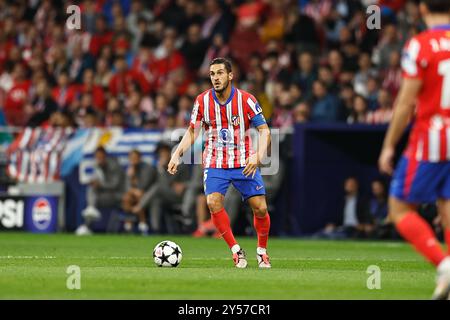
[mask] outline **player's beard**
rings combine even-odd
[[[227,81],[226,83],[221,89],[215,90],[216,92],[221,94],[222,93],[228,88],[230,81]]]

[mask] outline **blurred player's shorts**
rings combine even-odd
[[[403,156],[398,163],[393,176],[390,189],[390,195],[406,202],[413,203],[430,203],[434,202],[439,198],[450,199],[450,161],[440,162],[435,162],[419,161],[412,159]]]
[[[246,177],[243,173],[244,168],[227,169],[217,168],[208,168],[204,170],[204,184],[205,194],[208,195],[217,192],[225,196],[227,190],[231,182],[236,189],[240,192],[243,200],[244,201],[253,196],[266,194],[263,180],[259,168],[257,170],[253,179],[251,175]]]

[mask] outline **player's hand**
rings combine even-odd
[[[245,162],[246,165],[244,170],[243,171],[244,176],[249,177],[247,176],[252,175],[252,179],[256,173],[258,166],[259,168],[260,162],[260,161],[257,154],[256,153],[247,158]]]
[[[167,171],[171,174],[173,175],[177,172],[177,168],[179,164],[180,160],[179,157],[174,155],[169,162]]]
[[[386,173],[387,174],[392,175],[393,171],[393,162],[395,151],[395,149],[391,147],[384,147],[382,150],[378,161],[379,169],[382,173]]]

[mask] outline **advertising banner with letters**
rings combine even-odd
[[[22,230],[37,233],[52,233],[57,231],[57,218],[58,198],[55,196],[20,196],[0,195],[0,231],[9,230]]]

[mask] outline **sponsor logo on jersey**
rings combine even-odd
[[[224,143],[228,143],[233,141],[233,137],[231,133],[227,128],[222,128],[219,133],[219,137],[220,141]]]
[[[240,120],[239,116],[235,115],[233,115],[231,120],[232,120],[233,127],[234,126],[238,126],[240,122]]]

